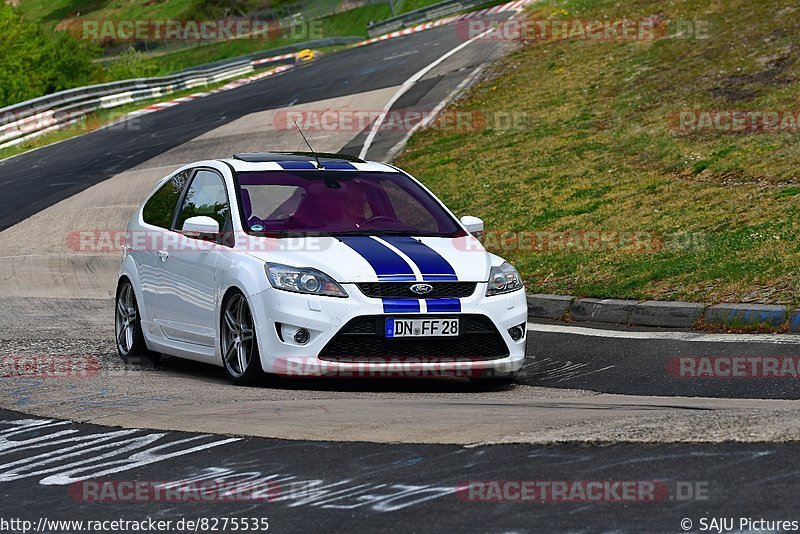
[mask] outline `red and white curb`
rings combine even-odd
[[[426,30],[454,22],[507,12],[519,12],[526,6],[536,0],[518,0],[472,12],[465,13],[436,20],[388,33],[380,36],[356,43],[351,46],[356,47],[366,45],[385,40],[403,36]]]
[[[358,47],[427,30],[454,22],[507,12],[519,12],[535,0],[517,0],[468,13],[447,17],[400,30],[353,44],[351,48]],[[292,68],[294,65],[284,65],[235,81],[209,92],[201,92],[167,101],[154,104],[128,114],[122,118],[118,122],[177,105],[213,94],[237,88],[250,83]],[[297,58],[298,53],[294,52],[251,61],[253,66],[283,60]]]
[[[210,95],[238,88],[251,83],[291,69],[295,65],[282,65],[253,75],[233,81],[211,91],[200,92],[166,101],[153,104],[126,114],[117,120],[102,127],[100,129],[112,127],[131,119],[198,99]],[[480,10],[447,17],[400,30],[353,44],[351,48],[358,47],[419,32],[454,22],[507,12],[519,12],[526,6],[536,0],[517,0]],[[0,146],[4,148],[19,143],[48,132],[54,131],[78,122],[79,118],[73,118],[66,122],[55,121],[51,126],[46,119],[41,126],[45,128]],[[273,56],[251,61],[251,67],[282,60],[298,58],[298,52]],[[37,121],[43,120],[38,117]]]
[[[288,59],[297,59],[297,53],[289,53],[275,56],[268,58],[264,58],[252,61],[250,65],[255,66],[260,65],[266,63]]]
[[[129,113],[118,120],[115,124],[133,118],[188,102],[211,95],[238,88],[256,81],[288,70],[294,67],[294,65],[282,65],[241,79],[235,80],[213,90],[209,91],[200,92],[166,101],[157,103],[151,105]],[[106,127],[112,126],[108,124]]]

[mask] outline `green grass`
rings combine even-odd
[[[415,135],[397,163],[422,179],[458,213],[481,216],[490,231],[536,231],[548,233],[518,238],[519,246],[505,247],[495,239],[486,243],[519,267],[530,291],[574,294],[580,296],[709,301],[743,301],[797,305],[800,301],[800,133],[720,134],[680,134],[670,127],[669,114],[686,110],[797,110],[800,51],[793,38],[800,30],[799,10],[793,1],[697,0],[618,2],[611,0],[545,0],[532,6],[529,17],[569,19],[640,19],[657,14],[672,21],[709,21],[709,39],[665,39],[641,42],[544,41],[527,44],[500,61],[493,78],[476,86],[453,110],[479,112],[487,117],[486,127],[473,132],[451,132],[433,129]],[[575,245],[575,232],[599,232],[646,236],[647,247]],[[498,112],[518,118],[515,127],[495,123]],[[541,244],[543,234],[551,240],[546,247]],[[567,243],[553,240],[566,235]]]
[[[96,81],[102,82],[143,75],[166,75],[199,65],[315,39],[338,36],[367,36],[368,22],[384,20],[392,15],[388,3],[367,5],[319,19],[312,26],[301,25],[293,32],[263,40],[241,39],[184,46],[178,45],[156,50],[148,55],[153,66],[141,72],[132,73],[123,69],[115,69],[113,60],[105,63],[106,67],[98,70]],[[159,0],[144,2],[125,0],[22,0],[18,8],[26,19],[39,23],[50,29],[72,18],[110,20],[133,20],[142,19],[161,20],[186,18],[191,12],[192,0]],[[429,5],[439,0],[398,0],[394,8],[398,14]]]
[[[367,23],[372,20],[380,20],[390,15],[388,4],[376,4],[362,7],[320,19],[320,25],[304,31],[302,26],[295,33],[296,37],[291,39],[292,33],[269,40],[240,39],[202,45],[160,55],[157,60],[159,75],[171,74],[190,67],[251,53],[286,46],[291,44],[315,39],[339,36],[366,36]]]
[[[168,0],[142,1],[120,0],[20,0],[18,9],[26,19],[54,27],[63,20],[78,17],[90,19],[112,19],[125,20],[148,19],[158,20],[177,19],[184,15],[190,6],[192,0]]]

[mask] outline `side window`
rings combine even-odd
[[[145,223],[167,229],[170,228],[174,212],[182,191],[189,177],[189,171],[185,171],[175,175],[169,180],[148,200],[143,208],[142,215]]]
[[[180,230],[187,219],[196,216],[207,216],[215,219],[223,230],[227,227],[230,211],[223,180],[221,176],[214,172],[206,170],[199,170],[195,175],[186,193],[176,222],[175,229]]]

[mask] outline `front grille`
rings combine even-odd
[[[479,360],[492,360],[506,357],[509,353],[505,342],[493,324],[487,317],[479,315],[459,315],[460,325],[460,334],[455,337],[427,338],[384,338],[385,316],[368,316],[356,318],[347,323],[321,351],[320,359],[329,361],[352,360],[379,360],[383,358],[414,358],[438,361]],[[422,316],[402,315],[403,318],[417,318]]]
[[[433,290],[427,294],[421,295],[412,292],[409,288],[419,282],[372,282],[356,284],[360,291],[368,297],[377,298],[461,298],[470,296],[474,293],[477,284],[474,282],[432,282],[428,284],[432,286]]]

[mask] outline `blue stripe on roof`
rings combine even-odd
[[[287,161],[281,161],[277,163],[285,170],[316,170],[315,164],[310,161],[298,161],[291,160]]]
[[[345,161],[326,160],[322,162],[324,169],[329,170],[357,170],[355,166],[350,163]]]

